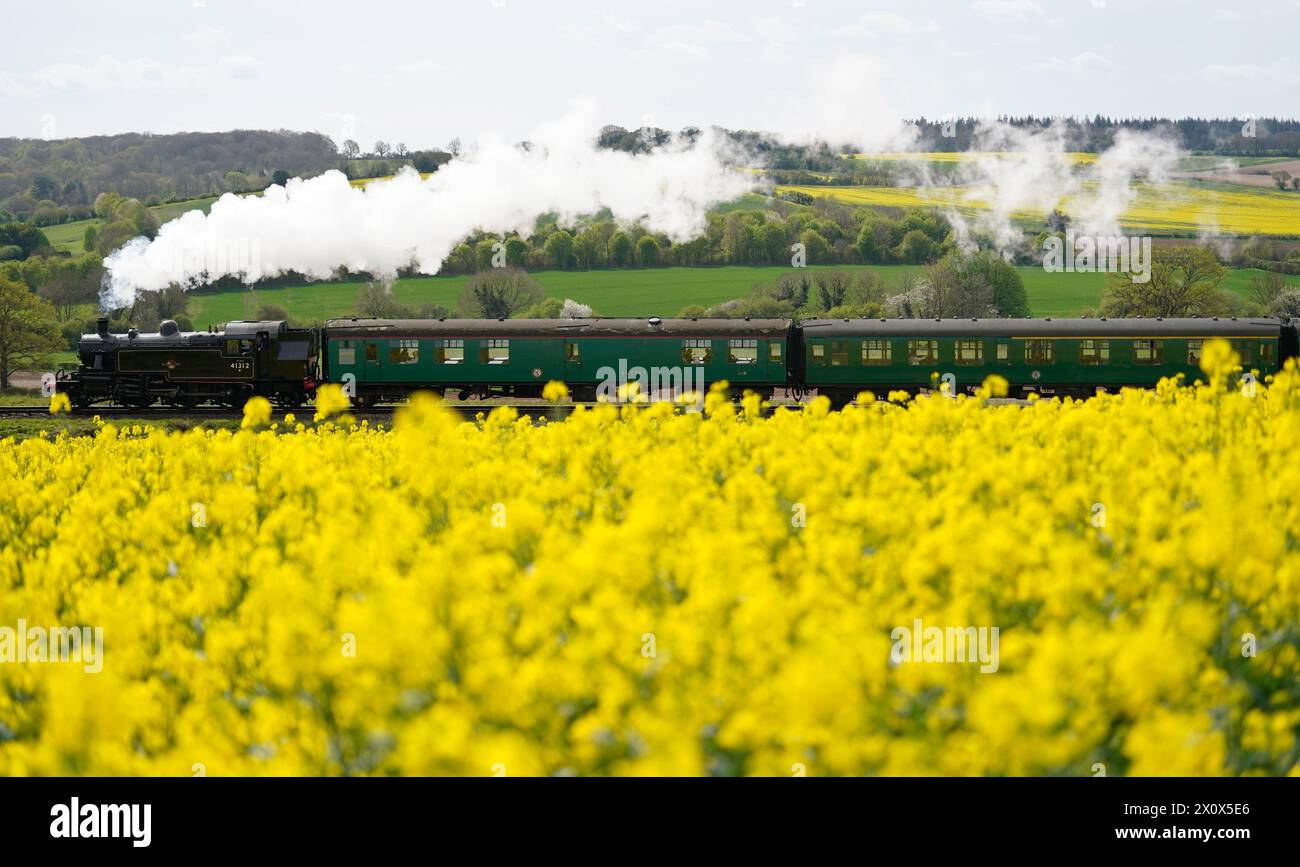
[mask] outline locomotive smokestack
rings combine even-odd
[[[101,337],[107,337],[109,333],[109,320],[106,318],[98,318],[96,324],[96,328],[97,334]]]

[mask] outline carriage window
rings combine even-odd
[[[286,341],[278,343],[277,361],[297,361],[306,360],[308,356],[309,343],[305,341]]]
[[[862,364],[867,365],[887,365],[891,363],[892,353],[892,347],[889,340],[863,340],[862,345]]]
[[[388,360],[390,364],[414,364],[418,362],[419,352],[419,344],[417,340],[409,339],[389,340],[389,347]]]
[[[849,341],[831,341],[831,366],[846,366],[849,362]]]
[[[1081,364],[1096,366],[1109,364],[1110,358],[1109,340],[1085,339],[1080,341],[1079,348],[1079,359]]]
[[[338,350],[338,363],[341,365],[354,365],[356,358],[355,348],[352,341],[346,340],[340,342]]]
[[[954,350],[954,357],[955,363],[965,365],[983,364],[983,341],[975,340],[956,340]]]
[[[509,360],[509,339],[489,339],[481,341],[480,356],[481,362],[493,365],[506,364]]]
[[[464,360],[464,339],[441,339],[434,342],[435,364],[461,364]]]
[[[1163,359],[1163,340],[1139,339],[1133,342],[1134,361],[1138,364],[1161,364]]]
[[[707,339],[683,339],[682,344],[682,355],[683,361],[689,364],[703,364],[712,360],[712,342]]]
[[[1000,341],[996,346],[996,359],[999,361],[1005,361],[1009,360],[1009,344]]]
[[[758,354],[757,339],[732,339],[728,341],[729,353],[729,361],[736,364],[752,364],[757,362]]]
[[[933,365],[938,363],[938,351],[939,345],[937,340],[908,340],[908,360],[910,365]]]
[[[1187,345],[1188,349],[1187,356],[1187,364],[1190,366],[1199,366],[1202,357],[1203,345],[1203,341],[1198,339],[1196,340],[1188,340]]]
[[[1025,340],[1025,361],[1029,364],[1051,364],[1054,360],[1054,346],[1051,340]]]
[[[581,358],[581,352],[579,344],[572,342],[565,342],[565,350],[566,360],[572,362],[579,362]]]
[[[772,340],[768,342],[769,356],[769,361],[781,361],[783,350],[781,341]]]
[[[1260,363],[1272,363],[1274,360],[1274,347],[1272,343],[1268,342],[1263,342],[1260,346]]]
[[[1244,366],[1249,366],[1252,362],[1251,342],[1244,340],[1233,340],[1232,346],[1239,356],[1239,363]]]
[[[378,363],[378,345],[375,343],[366,343],[365,348],[365,361],[369,363]]]
[[[821,343],[811,343],[811,355],[814,361],[820,365],[826,365],[825,349],[825,345]]]
[[[225,342],[225,354],[228,356],[236,356],[246,354],[252,349],[253,341],[244,339],[227,339]]]

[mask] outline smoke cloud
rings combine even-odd
[[[262,196],[224,195],[206,215],[195,210],[163,225],[156,239],[136,238],[108,258],[101,303],[106,309],[129,306],[138,290],[156,290],[174,283],[189,287],[231,275],[251,284],[290,271],[314,279],[326,279],[343,269],[391,279],[406,266],[434,275],[457,243],[475,231],[531,233],[538,217],[553,212],[564,225],[606,207],[620,223],[642,222],[647,228],[683,242],[703,233],[709,207],[738,197],[754,187],[753,177],[728,166],[723,144],[707,131],[691,146],[681,142],[641,156],[595,148],[592,133],[599,125],[593,104],[579,103],[559,121],[534,131],[528,149],[498,138],[486,138],[468,155],[448,163],[426,180],[409,168],[394,178],[356,189],[337,171],[268,188]]]

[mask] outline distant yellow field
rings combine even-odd
[[[371,183],[379,181],[391,180],[393,176],[388,176],[369,178],[351,179],[349,182],[351,186],[356,187],[363,188]],[[421,179],[426,179],[433,173],[429,172],[424,172],[420,174]]]
[[[1171,183],[1162,185],[1139,184],[1137,199],[1121,220],[1124,229],[1170,234],[1193,234],[1203,231],[1236,235],[1300,236],[1300,195],[1261,188],[1234,190],[1209,189],[1185,183]],[[827,197],[849,204],[882,207],[952,207],[963,213],[973,213],[990,207],[967,187],[924,188],[797,186],[778,186],[778,192],[798,192],[817,197]],[[1090,195],[1091,185],[1085,184],[1081,195],[1066,198],[1059,206],[1067,215],[1077,210],[1077,206]],[[1032,212],[1018,212],[1013,217],[1029,221],[1041,221],[1045,214]]]
[[[860,153],[846,155],[846,158],[873,161],[920,162],[951,164],[971,162],[986,157],[1006,158],[1017,156],[1007,152],[906,152]],[[1081,165],[1093,163],[1097,160],[1097,153],[1072,152],[1061,154],[1073,164]]]

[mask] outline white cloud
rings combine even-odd
[[[378,87],[390,87],[403,84],[413,84],[426,83],[431,80],[448,76],[450,71],[439,62],[431,60],[421,60],[400,64],[383,69],[373,69],[357,62],[348,62],[336,68],[336,77],[341,84],[362,85]]]
[[[1044,14],[1038,0],[977,0],[973,6],[974,10],[982,15],[990,18],[1023,20],[1034,15],[1040,16]]]
[[[705,46],[709,44],[734,44],[752,41],[749,37],[741,33],[730,25],[720,21],[710,20],[697,25],[675,25],[661,28],[651,35],[649,41],[652,47],[660,52],[706,58],[710,54]]]
[[[0,96],[11,97],[17,97],[27,95],[27,90],[19,82],[15,77],[0,69]]]
[[[636,32],[640,30],[639,22],[617,16],[606,12],[599,15],[596,21],[582,24],[563,24],[558,31],[558,35],[565,40],[593,46],[599,45],[602,36],[613,34],[623,34]]]
[[[754,22],[754,29],[764,44],[759,56],[764,62],[784,62],[791,59],[793,46],[798,40],[798,32],[781,18],[776,16],[759,19]]]
[[[181,36],[181,41],[201,47],[212,47],[227,40],[224,29],[210,26],[205,24]]]
[[[81,91],[134,90],[171,90],[214,83],[223,80],[252,78],[259,74],[262,63],[248,56],[228,56],[212,64],[198,65],[171,65],[145,56],[129,61],[119,60],[110,55],[102,55],[92,63],[56,63],[38,69],[32,79],[38,86],[54,90]]]
[[[894,35],[908,35],[918,33],[928,33],[937,31],[940,27],[932,20],[918,23],[907,17],[893,12],[870,12],[863,15],[855,22],[837,29],[835,34],[848,37],[876,37],[882,33]]]
[[[1300,85],[1300,67],[1289,58],[1282,58],[1267,64],[1211,65],[1204,68],[1202,75],[1205,79],[1217,84],[1263,83],[1269,82],[1290,86]]]
[[[1089,51],[1076,54],[1067,60],[1055,56],[1046,61],[1033,64],[1034,68],[1041,71],[1067,71],[1077,75],[1081,75],[1102,70],[1114,68],[1114,64],[1107,58],[1099,53]]]

